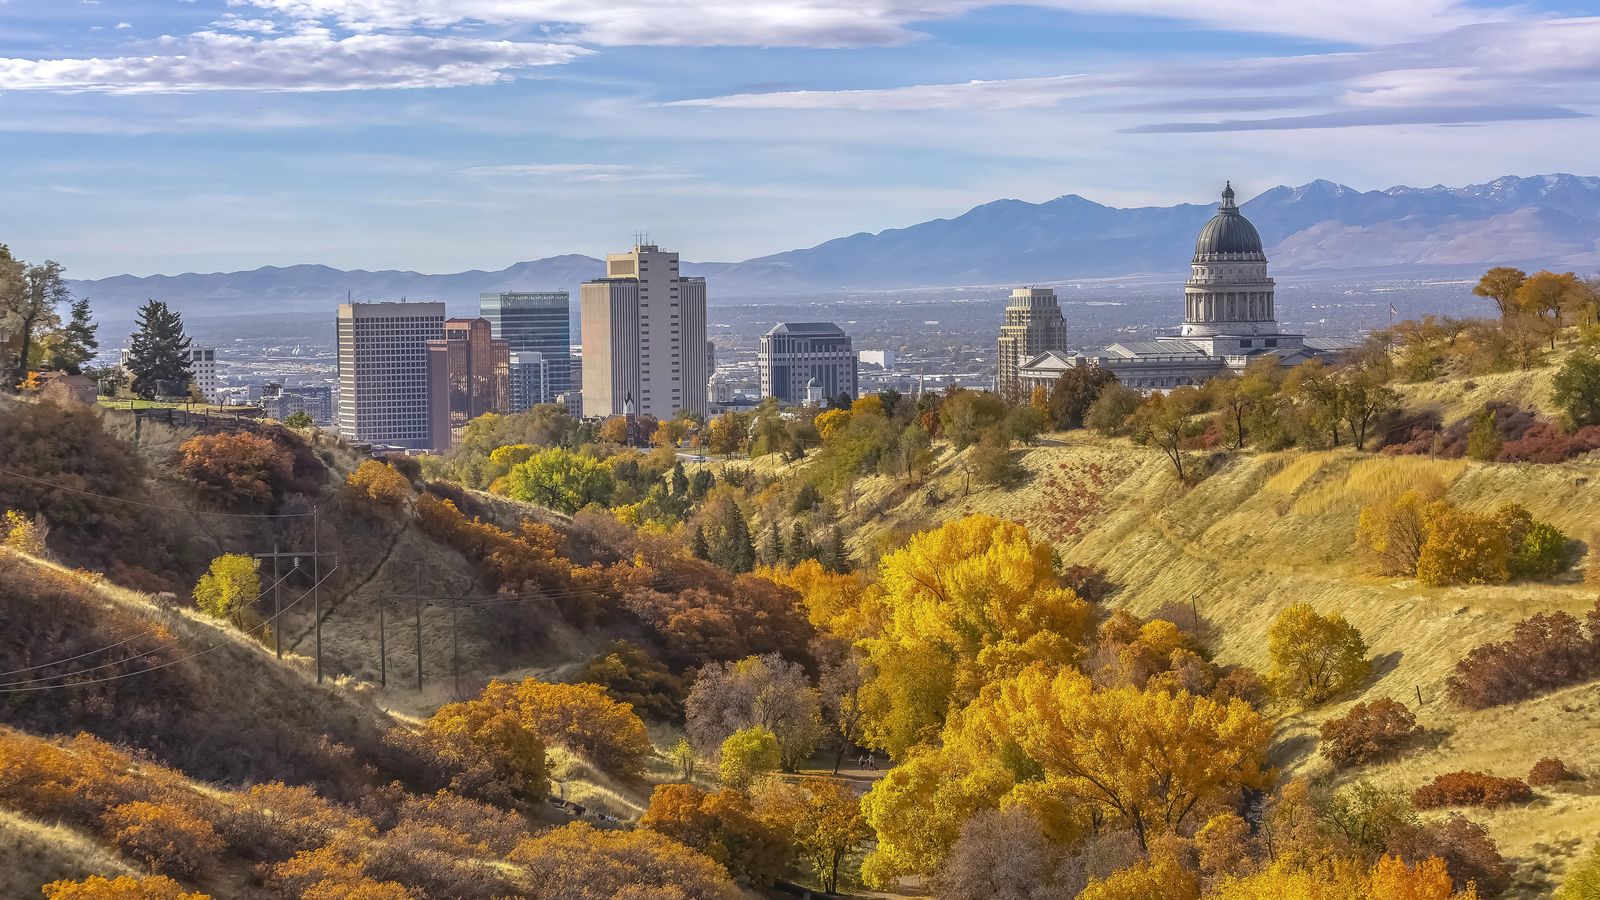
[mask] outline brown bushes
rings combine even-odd
[[[1469,708],[1478,709],[1517,701],[1594,677],[1600,670],[1600,602],[1588,615],[1586,626],[1565,612],[1540,613],[1516,624],[1510,639],[1479,646],[1462,659],[1447,680],[1447,690],[1453,701]]]
[[[404,507],[411,494],[411,485],[404,475],[391,466],[375,460],[364,460],[356,470],[347,476],[346,485],[351,496],[380,510],[397,511]]]
[[[1531,788],[1520,779],[1499,777],[1476,771],[1462,771],[1442,774],[1428,784],[1418,788],[1412,795],[1413,804],[1422,809],[1468,805],[1473,806],[1494,807],[1530,801],[1534,795]]]
[[[187,877],[199,872],[223,851],[224,843],[210,823],[177,804],[136,801],[113,807],[102,818],[105,830],[112,843],[125,853],[148,864],[152,871]]]
[[[1415,865],[1433,856],[1445,860],[1456,890],[1465,890],[1469,882],[1477,885],[1480,897],[1492,897],[1504,892],[1511,884],[1510,866],[1504,860],[1486,827],[1457,813],[1451,813],[1446,819],[1426,823],[1402,825],[1390,833],[1386,850]]]
[[[1403,704],[1388,698],[1381,698],[1370,703],[1356,703],[1343,718],[1327,720],[1321,728],[1321,753],[1335,765],[1341,767],[1365,764],[1394,754],[1410,739],[1421,731],[1414,716]]]
[[[270,439],[246,431],[210,435],[199,435],[184,442],[180,447],[179,469],[195,482],[202,495],[224,507],[274,508],[293,475],[293,457]]]
[[[1581,776],[1567,767],[1561,759],[1553,757],[1544,757],[1537,761],[1531,769],[1527,779],[1528,784],[1535,787],[1555,785],[1564,782],[1581,780]]]

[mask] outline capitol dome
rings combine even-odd
[[[1222,202],[1215,216],[1203,227],[1197,239],[1195,250],[1195,261],[1220,258],[1224,254],[1245,254],[1264,255],[1262,241],[1255,227],[1240,212],[1236,204],[1234,192],[1229,182],[1222,195]]]

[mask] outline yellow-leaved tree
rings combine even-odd
[[[1265,869],[1247,877],[1226,879],[1206,895],[1206,900],[1478,900],[1476,889],[1470,885],[1463,891],[1455,892],[1446,862],[1436,856],[1410,866],[1400,858],[1384,855],[1369,871],[1352,857],[1341,857],[1313,865],[1300,865],[1283,858]]]
[[[122,876],[110,879],[94,875],[81,881],[60,880],[44,885],[42,889],[45,900],[210,900],[209,895],[184,890],[180,883],[160,875],[141,878]]]
[[[1052,546],[1032,538],[1025,526],[986,515],[973,515],[914,536],[905,546],[882,559],[879,580],[883,617],[881,632],[861,642],[877,674],[862,692],[867,741],[898,759],[937,736],[951,710],[972,701],[985,684],[1016,674],[1033,661],[1068,664],[1080,657],[1090,618],[1089,606],[1060,581],[1053,567]]]
[[[807,559],[792,567],[764,566],[756,568],[756,575],[793,589],[800,594],[811,624],[821,630],[851,642],[864,638],[877,630],[882,619],[882,606],[878,589],[859,572],[841,573],[829,572],[818,560]]]
[[[1183,866],[1169,854],[1163,854],[1154,859],[1145,859],[1130,867],[1116,871],[1105,879],[1092,881],[1078,896],[1079,900],[1200,900],[1200,886],[1194,873]]]
[[[246,617],[258,596],[262,593],[258,573],[258,561],[243,554],[225,554],[213,560],[207,572],[202,575],[195,588],[193,594],[197,607],[212,617],[227,619],[237,627],[244,627]]]
[[[1359,631],[1338,614],[1320,615],[1309,604],[1295,603],[1281,611],[1269,629],[1270,682],[1279,695],[1309,705],[1315,705],[1352,689],[1370,674],[1370,663],[1366,657],[1368,648]]]
[[[1223,703],[1186,692],[1135,689],[1095,690],[1089,678],[1075,670],[1036,665],[1001,686],[988,716],[995,732],[1007,736],[1042,771],[1045,788],[1092,807],[1130,827],[1143,847],[1155,835],[1177,829],[1197,813],[1202,816],[1236,800],[1243,790],[1265,788],[1273,775],[1265,760],[1272,729],[1259,713],[1238,698]]]

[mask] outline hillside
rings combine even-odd
[[[867,551],[881,534],[924,528],[980,511],[1021,521],[1041,535],[1053,534],[1063,563],[1101,567],[1117,587],[1109,603],[1143,616],[1159,613],[1189,628],[1197,622],[1217,660],[1265,668],[1266,631],[1278,612],[1295,601],[1338,612],[1359,628],[1371,647],[1376,671],[1358,696],[1278,720],[1272,758],[1287,775],[1328,771],[1317,752],[1316,726],[1360,701],[1389,696],[1411,705],[1430,736],[1423,746],[1396,761],[1350,774],[1410,790],[1442,772],[1471,768],[1521,778],[1539,757],[1557,753],[1575,769],[1600,777],[1600,746],[1591,739],[1600,722],[1600,684],[1582,685],[1512,706],[1473,712],[1454,707],[1444,696],[1444,680],[1458,660],[1481,643],[1504,638],[1515,621],[1540,611],[1563,610],[1580,617],[1595,605],[1596,591],[1572,571],[1553,584],[1518,583],[1437,588],[1362,572],[1354,531],[1361,506],[1413,486],[1419,478],[1437,478],[1448,486],[1447,499],[1482,512],[1514,501],[1576,538],[1586,539],[1600,520],[1600,459],[1589,457],[1558,465],[1507,464],[1356,453],[1350,450],[1237,454],[1197,485],[1184,487],[1160,452],[1079,431],[1052,435],[1020,455],[1029,480],[1014,490],[975,487],[963,497],[964,474],[948,453],[926,488],[909,491],[879,479],[861,493],[859,509],[883,511],[855,537],[858,550]],[[1600,829],[1600,796],[1580,786],[1542,790],[1542,798],[1527,807],[1471,812],[1486,823],[1517,870],[1519,897],[1546,896],[1558,882],[1561,860],[1570,860]],[[1449,421],[1491,399],[1543,403],[1551,369],[1408,386],[1408,403],[1442,410]],[[1103,484],[1104,501],[1083,520],[1078,535],[1058,535],[1067,485]]]

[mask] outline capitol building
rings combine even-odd
[[[1067,368],[1096,367],[1110,370],[1124,386],[1144,391],[1165,390],[1185,385],[1197,385],[1224,372],[1238,372],[1259,359],[1271,358],[1288,367],[1313,358],[1331,356],[1355,346],[1351,341],[1282,333],[1276,321],[1274,286],[1259,233],[1237,207],[1231,183],[1225,187],[1217,214],[1200,230],[1185,291],[1184,319],[1179,334],[1142,341],[1118,342],[1094,354],[1072,354],[1063,349],[1043,349],[1018,366],[1015,376],[1025,388],[1043,384],[1048,389]]]

